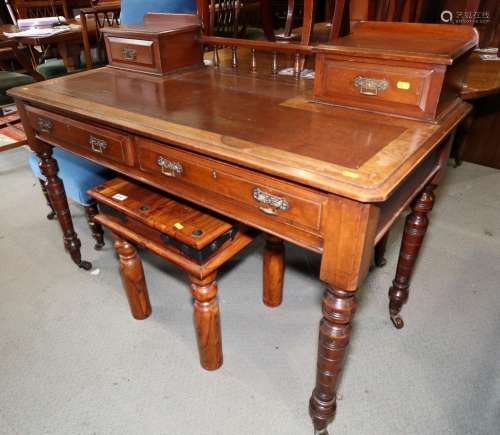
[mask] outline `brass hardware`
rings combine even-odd
[[[211,172],[212,178],[217,179],[217,177],[218,175],[216,170],[214,169],[212,169]]]
[[[137,52],[135,49],[126,47],[121,49],[122,57],[127,60],[130,60],[135,61],[137,58]]]
[[[264,213],[268,215],[277,215],[277,213],[274,209],[267,207],[260,206],[259,209],[260,210]]]
[[[92,135],[90,135],[89,140],[89,144],[91,147],[92,151],[102,154],[107,147],[108,146],[107,142],[103,139],[98,138]]]
[[[53,126],[53,125],[52,121],[49,120],[44,118],[38,117],[37,121],[37,125],[39,132],[49,132],[52,130]]]
[[[149,211],[150,210],[150,206],[146,205],[141,205],[143,206],[140,206],[139,210],[143,212]]]
[[[267,206],[260,206],[259,209],[264,213],[270,215],[275,215],[277,214],[276,210],[280,210],[285,211],[289,209],[288,201],[284,198],[279,197],[265,192],[258,188],[254,188],[252,192],[253,198],[258,202]]]
[[[163,175],[170,177],[175,177],[183,173],[183,167],[181,163],[168,160],[168,159],[160,155],[157,160],[157,164],[161,167],[161,171]]]
[[[354,79],[353,83],[355,87],[359,88],[359,92],[364,95],[371,96],[377,96],[379,91],[383,91],[387,89],[389,85],[388,81],[384,79],[377,79],[369,78],[358,76]]]

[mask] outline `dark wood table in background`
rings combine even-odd
[[[495,168],[500,170],[500,144],[498,139],[500,135],[500,60],[482,60],[478,51],[471,55],[466,66],[464,85],[460,96],[474,105],[474,109],[460,130],[455,151],[455,160],[458,166],[462,160]]]
[[[375,245],[383,238],[399,215],[411,204],[413,212],[408,216],[396,277],[402,288],[391,292],[391,313],[397,317],[407,294],[409,281],[427,225],[427,214],[433,206],[433,191],[445,167],[455,128],[471,109],[467,103],[459,102],[438,124],[428,123],[311,103],[312,81],[302,80],[300,87],[293,78],[273,77],[250,73],[244,68],[193,68],[161,78],[106,67],[13,90],[31,147],[41,159],[41,169],[47,180],[47,188],[62,228],[65,246],[76,265],[88,267],[82,260],[79,239],[75,233],[64,189],[53,154],[53,146],[60,147],[166,192],[193,202],[322,255],[320,279],[326,283],[320,326],[316,385],[310,400],[310,411],[317,434],[327,434],[326,427],[335,413],[337,385],[351,333],[351,326],[357,304],[355,294],[368,273]],[[183,169],[172,176],[161,172],[165,161]]]
[[[50,45],[54,45],[57,49],[58,53],[63,60],[65,66],[68,71],[74,71],[80,67],[80,56],[83,44],[81,24],[76,20],[67,20],[67,23],[71,25],[71,29],[51,36],[41,37],[33,37],[27,36],[11,38],[5,38],[4,32],[10,33],[19,32],[19,28],[11,24],[6,24],[0,25],[0,40],[14,40],[23,45],[29,46],[31,51],[36,47]],[[37,61],[32,55],[32,61],[35,67]],[[95,23],[89,21],[89,26],[95,26]],[[96,32],[90,32],[91,35]]]

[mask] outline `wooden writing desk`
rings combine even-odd
[[[242,67],[238,71],[201,67],[160,78],[116,70],[108,67],[15,89],[11,94],[16,98],[31,148],[40,156],[42,172],[48,179],[47,187],[63,231],[65,245],[75,263],[88,267],[81,259],[80,242],[74,231],[62,182],[57,175],[57,163],[52,156],[52,146],[59,146],[136,179],[292,242],[322,255],[320,278],[326,283],[319,337],[317,382],[310,401],[310,410],[317,434],[324,434],[336,408],[336,387],[350,335],[351,325],[356,307],[355,293],[367,274],[375,245],[382,238],[398,215],[413,201],[413,212],[407,222],[397,278],[402,285],[391,294],[391,312],[397,321],[399,311],[407,296],[407,284],[427,223],[426,214],[432,206],[432,191],[444,168],[453,131],[469,110],[469,104],[460,103],[437,124],[428,123],[311,103],[312,83],[252,74]]]
[[[80,64],[80,57],[81,47],[83,43],[82,29],[79,20],[70,19],[65,21],[71,25],[71,29],[54,35],[43,37],[24,36],[10,39],[30,47],[30,50],[34,50],[34,47],[52,45],[56,46],[59,54],[63,60],[64,64],[68,71],[73,71],[79,68]],[[19,28],[11,24],[2,24],[0,27],[0,40],[4,40],[8,39],[3,34],[4,32],[11,33],[20,32]],[[95,31],[95,25],[93,21],[89,27],[91,36]],[[31,52],[33,66],[36,66],[37,62],[33,52]]]

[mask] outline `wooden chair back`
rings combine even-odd
[[[392,21],[419,22],[421,17],[424,0],[379,0],[370,3],[377,8],[374,12],[374,18],[378,21]]]
[[[239,16],[242,5],[241,0],[210,0],[209,13],[210,13],[209,30],[209,34],[212,35],[216,34],[237,37],[239,33]]]
[[[349,0],[326,0],[326,10],[329,17],[328,22],[330,29],[328,41],[332,40],[349,33]],[[303,9],[303,20],[301,40],[301,44],[309,45],[311,42],[313,31],[316,12],[316,0],[304,0]],[[295,0],[288,0],[287,18],[283,34],[278,38],[281,40],[293,39],[292,30],[294,20]]]
[[[91,41],[95,41],[95,46],[98,50],[99,58],[105,59],[106,54],[105,50],[103,37],[100,31],[104,26],[111,27],[116,27],[120,25],[120,20],[119,22],[121,7],[120,2],[105,2],[89,8],[84,8],[80,10],[80,18],[82,29],[82,37],[84,49],[85,67],[88,70],[92,68]]]
[[[209,36],[218,35],[222,35],[230,37],[238,37],[242,35],[246,28],[245,21],[241,19],[242,11],[247,10],[257,5],[261,9],[262,27],[265,35],[268,40],[274,40],[274,35],[272,27],[272,15],[271,0],[197,0],[197,14],[201,18],[203,34]]]
[[[72,17],[67,4],[67,0],[15,0],[12,5],[18,19],[35,18],[58,16],[63,16],[68,19]]]

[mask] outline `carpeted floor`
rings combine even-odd
[[[184,276],[151,254],[142,253],[153,309],[152,317],[142,322],[131,319],[109,237],[104,251],[95,252],[82,209],[72,205],[75,225],[83,244],[83,255],[95,265],[92,273],[76,269],[63,249],[58,223],[45,220],[47,209],[38,184],[28,169],[26,148],[0,153],[0,435],[158,434],[179,435],[312,435],[307,405],[314,382],[318,325],[322,284],[318,281],[319,257],[288,244],[284,304],[272,310],[261,303],[261,242],[237,258],[222,271],[219,281],[224,355],[224,366],[214,373],[200,369],[192,322],[191,299]],[[389,241],[386,267],[372,272],[360,290],[360,306],[354,325],[353,338],[339,393],[338,410],[331,432],[336,435],[466,435],[498,435],[500,424],[500,171],[465,163],[458,169],[451,168],[437,194],[438,200],[414,279],[409,303],[402,311],[407,327],[399,332],[390,324],[387,314],[387,291],[393,276],[400,242],[402,219],[395,226]]]

